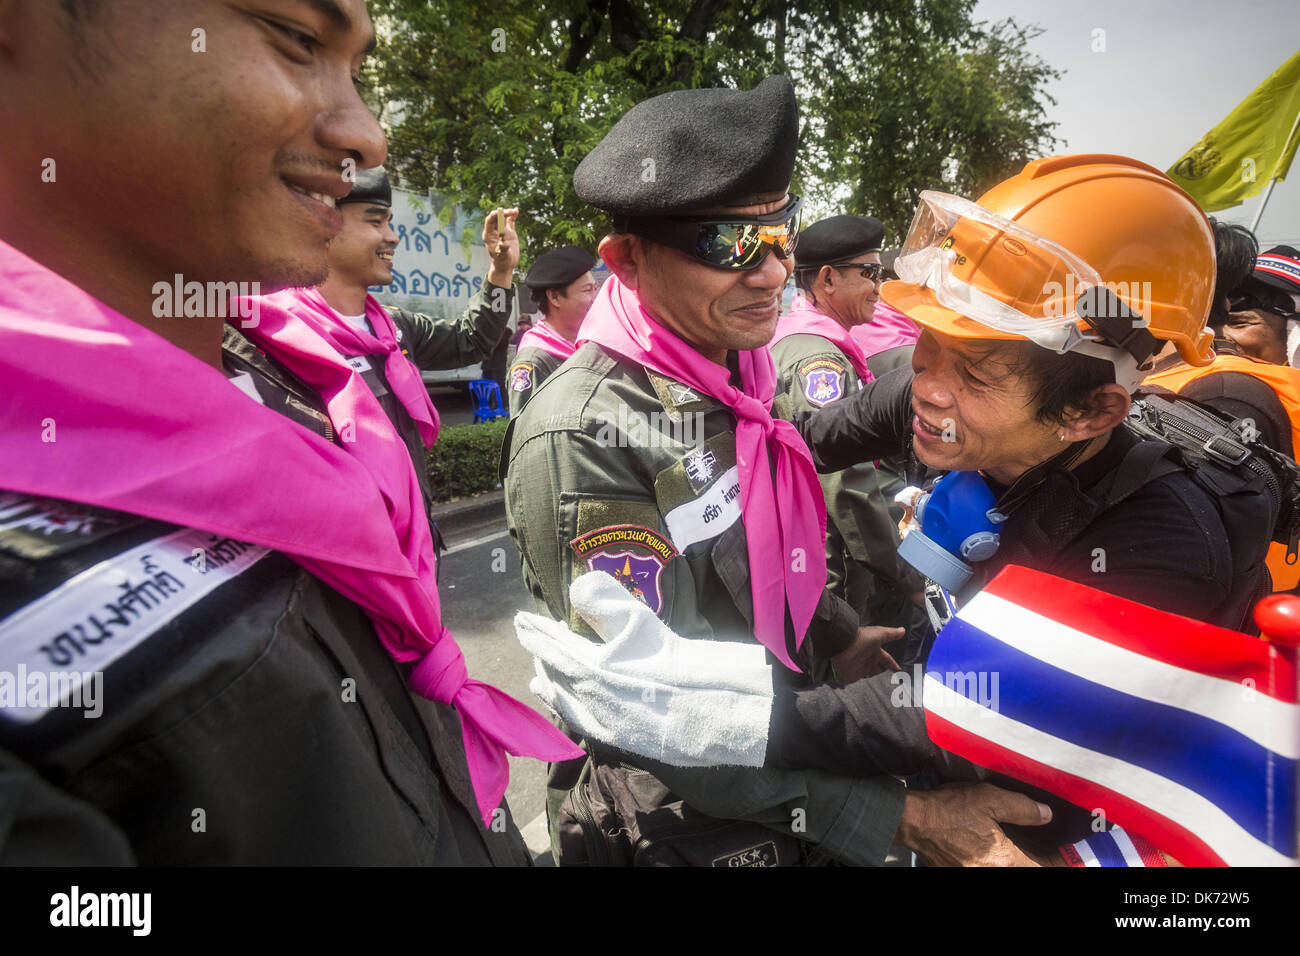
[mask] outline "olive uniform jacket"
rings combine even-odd
[[[100,691],[82,695],[82,707],[10,707],[0,686],[0,864],[528,865],[531,859],[504,805],[493,828],[484,828],[476,809],[456,711],[410,693],[403,669],[385,651],[365,613],[281,553],[200,531],[78,504],[0,492],[0,670],[15,671],[17,662],[38,661],[41,671],[102,672]],[[228,370],[249,373],[260,401],[329,439],[335,436],[318,398],[307,386],[228,325],[223,354]]]
[[[538,389],[521,416],[512,420],[503,445],[503,472],[509,529],[521,553],[524,578],[543,612],[582,633],[591,633],[570,608],[569,583],[590,569],[610,572],[682,637],[753,641],[751,588],[745,531],[740,511],[734,416],[727,408],[687,386],[612,355],[588,342]],[[798,838],[844,863],[882,862],[896,830],[904,797],[902,783],[892,778],[852,779],[819,772],[785,772],[752,768],[670,768],[628,758],[622,762],[653,768],[653,775],[691,807],[723,820],[747,820],[790,834],[792,818],[804,822]],[[801,651],[809,671],[853,640],[858,624],[856,612],[825,590]],[[804,681],[777,663],[778,680]],[[547,807],[559,806],[553,790]]]
[[[877,468],[869,460],[834,473],[820,475],[827,506],[827,587],[848,601],[865,625],[892,623],[895,619],[883,605],[906,600],[906,592],[921,590],[922,584],[898,556],[899,537],[897,526],[878,485]],[[797,411],[814,411],[856,394],[863,386],[849,358],[829,339],[813,333],[789,334],[770,348],[778,374],[778,392],[773,404],[773,414],[789,421]]]
[[[519,351],[511,365],[508,378],[509,408],[511,416],[519,415],[542,382],[554,372],[563,363],[563,359],[544,349],[534,346],[529,346]]]

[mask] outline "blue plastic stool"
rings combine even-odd
[[[469,388],[473,399],[474,409],[474,423],[476,424],[500,417],[508,417],[508,411],[504,409],[499,386],[495,380],[487,379],[478,379],[469,382]]]

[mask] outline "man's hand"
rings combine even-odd
[[[853,643],[845,650],[832,658],[836,675],[846,684],[890,670],[900,670],[899,666],[892,656],[881,645],[903,637],[906,629],[899,627],[868,626],[859,628]]]
[[[519,212],[519,208],[501,209],[493,209],[486,217],[482,237],[492,262],[487,278],[487,282],[502,288],[511,288],[513,273],[520,259],[520,243],[515,227]],[[499,218],[504,213],[505,229],[501,231]]]
[[[912,791],[907,794],[896,840],[921,855],[929,864],[939,866],[1039,866],[1008,838],[998,824],[1002,822],[1028,826],[1043,825],[1051,820],[1051,809],[1027,796],[982,783],[978,784],[955,784],[931,791]]]

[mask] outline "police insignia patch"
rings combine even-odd
[[[657,615],[663,608],[663,595],[660,583],[664,567],[679,552],[666,538],[651,529],[637,525],[615,525],[593,530],[574,539],[570,545],[586,562],[589,571],[606,571]]]
[[[712,451],[704,446],[693,451],[683,459],[683,463],[687,477],[693,490],[698,493],[713,477],[717,469],[717,459]]]
[[[513,391],[520,392],[527,391],[532,388],[532,374],[535,368],[529,363],[518,363],[511,368],[511,377],[510,386]]]
[[[821,359],[808,363],[799,369],[799,374],[804,377],[805,387],[805,397],[816,406],[822,407],[842,397],[844,393],[843,384],[844,367],[828,359]]]

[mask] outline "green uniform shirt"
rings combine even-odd
[[[553,373],[564,361],[546,350],[535,346],[530,346],[520,350],[511,365],[508,377],[509,409],[512,416],[518,416],[543,381]]]
[[[858,612],[864,624],[883,623],[873,618],[872,597],[887,582],[901,582],[906,576],[905,566],[897,554],[899,540],[898,529],[878,486],[877,470],[870,460],[836,473],[820,475],[827,505],[827,587],[847,600]],[[863,386],[850,359],[834,343],[819,334],[789,334],[770,348],[778,373],[777,397],[772,408],[775,415],[789,420],[796,412],[813,411],[858,393]]]
[[[590,633],[569,606],[568,588],[574,578],[592,569],[609,571],[681,636],[753,642],[749,558],[740,508],[734,416],[726,407],[685,385],[615,357],[589,342],[564,364],[512,422],[502,449],[508,525],[522,556],[525,581],[545,612],[582,633]],[[856,781],[819,774],[715,768],[654,768],[655,774],[681,798],[710,816],[761,823],[794,834],[846,862],[880,862],[896,830],[903,799],[902,784],[891,778]],[[857,616],[844,602],[825,591],[801,652],[815,660],[841,649],[856,634]],[[803,681],[777,663],[778,680]]]

